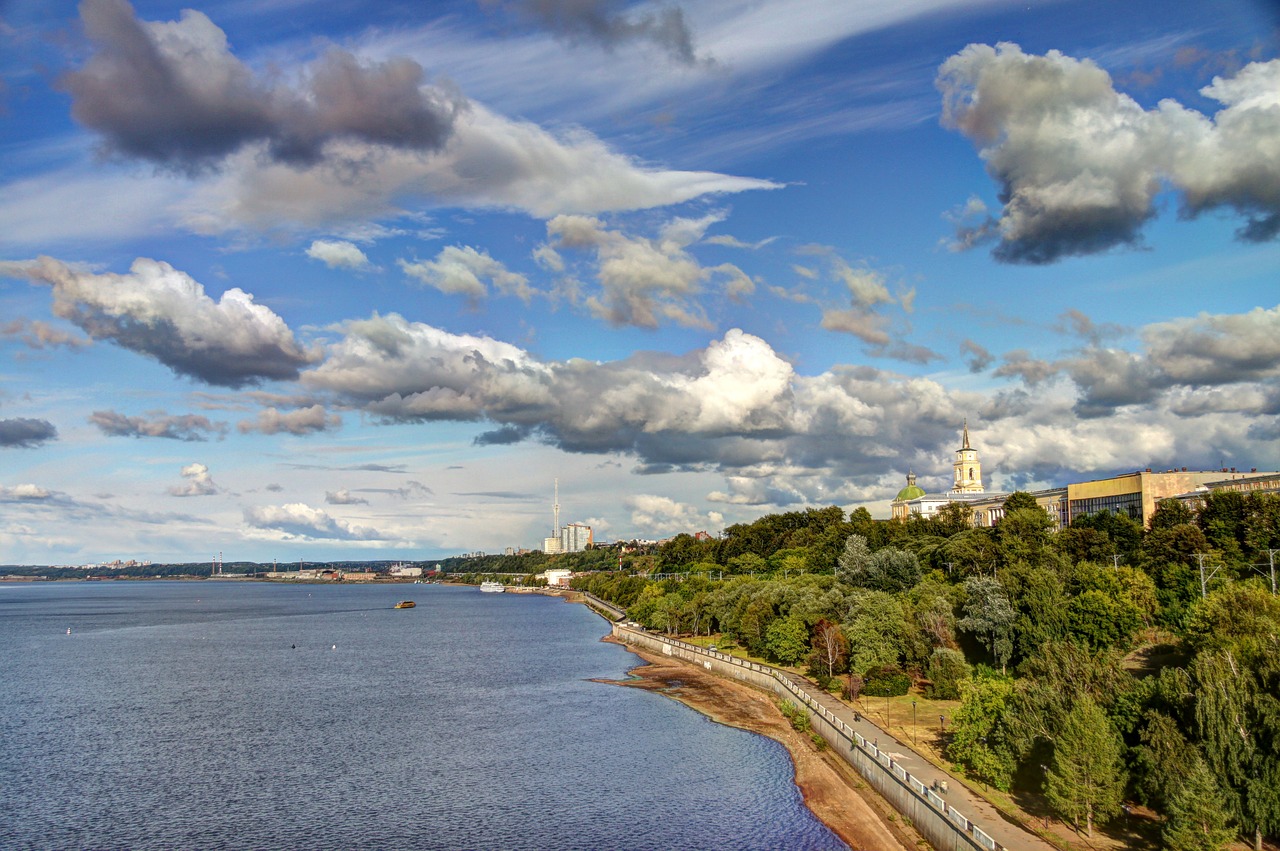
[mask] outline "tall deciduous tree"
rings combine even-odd
[[[863,582],[867,587],[888,592],[898,592],[910,589],[919,581],[921,574],[920,564],[915,554],[892,547],[884,547],[871,555]]]
[[[951,565],[950,571],[965,575],[994,573],[998,552],[991,530],[986,528],[965,529],[950,538],[942,549],[943,562]]]
[[[987,676],[973,678],[960,682],[962,705],[953,718],[951,739],[947,747],[948,756],[976,776],[999,789],[1008,790],[1015,767],[1014,753],[1007,732],[1007,717],[1010,712],[1013,693],[1013,681],[1002,677]]]
[[[772,657],[786,665],[794,665],[804,658],[808,651],[808,631],[802,620],[793,617],[775,619],[766,629],[766,647]]]
[[[871,552],[867,544],[866,538],[858,534],[851,534],[846,539],[843,551],[838,559],[835,573],[838,580],[843,583],[855,586],[863,586],[871,558]]]
[[[963,607],[964,616],[958,623],[960,628],[977,636],[982,640],[1003,672],[1012,653],[1013,647],[1013,630],[1016,614],[998,581],[987,578],[971,578],[963,584],[968,598]]]
[[[1031,500],[1031,507],[1022,507],[1007,511],[996,530],[1002,564],[1024,563],[1036,566],[1043,564],[1050,551],[1050,537],[1053,523],[1048,514]]]
[[[1100,707],[1089,696],[1083,696],[1066,718],[1061,731],[1055,740],[1053,757],[1046,776],[1045,793],[1051,807],[1062,816],[1071,820],[1079,830],[1082,821],[1087,835],[1091,837],[1094,823],[1104,823],[1119,813],[1125,782],[1125,774],[1122,760],[1123,744],[1118,734]]]
[[[829,678],[843,668],[848,655],[848,641],[840,625],[823,617],[814,627],[812,638],[813,659],[816,667],[821,668]]]

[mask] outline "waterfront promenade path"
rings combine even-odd
[[[948,790],[942,797],[952,806],[977,824],[1003,847],[1015,851],[1056,851],[1054,846],[1020,825],[1010,821],[985,799],[968,788],[953,776],[922,757],[907,744],[887,733],[833,695],[818,689],[809,680],[787,671],[775,668],[776,675],[783,678],[861,735],[866,740],[873,743],[916,778],[931,788],[938,782],[946,781]]]

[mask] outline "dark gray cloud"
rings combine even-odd
[[[992,372],[997,377],[1018,377],[1028,385],[1034,386],[1056,374],[1059,370],[1059,366],[1051,362],[1031,357],[1028,351],[1023,349],[1008,351],[1002,358],[1003,363]]]
[[[265,143],[270,158],[302,165],[320,160],[327,142],[344,139],[413,150],[436,150],[450,137],[455,116],[466,106],[460,95],[427,85],[422,67],[405,58],[365,66],[351,54],[335,49],[326,52],[311,68],[297,89],[257,76],[230,52],[225,33],[200,11],[184,10],[178,22],[141,22],[125,0],[84,0],[80,7],[84,30],[95,50],[82,67],[64,74],[59,83],[72,97],[72,117],[103,136],[108,151],[184,170],[211,166],[248,144]]]
[[[240,387],[269,379],[294,379],[300,368],[316,358],[301,348],[282,319],[238,288],[229,289],[215,303],[199,283],[166,263],[145,258],[135,259],[129,274],[94,274],[45,256],[32,261],[0,262],[0,275],[25,278],[53,287],[55,314],[77,325],[95,339],[108,339],[129,350],[154,358],[175,372],[214,385]]]
[[[340,427],[342,422],[341,417],[327,413],[323,406],[316,404],[295,411],[281,412],[273,406],[260,412],[255,420],[241,421],[236,428],[242,433],[258,432],[269,435],[283,432],[299,436],[334,430]]]
[[[391,495],[403,500],[414,498],[424,498],[432,495],[434,490],[415,480],[410,480],[404,487],[396,488],[358,488],[355,492],[364,493],[371,493]]]
[[[975,373],[983,371],[994,361],[994,357],[985,347],[970,339],[964,339],[960,347],[970,371]]]
[[[1250,64],[1230,79],[1217,78],[1200,93],[1224,105],[1212,118],[1168,100],[1149,111],[1114,88],[1111,76],[1096,64],[1051,51],[1042,56],[1024,54],[1016,44],[1003,43],[995,46],[972,44],[940,66],[937,84],[944,97],[943,123],[972,139],[1000,191],[1001,215],[979,223],[958,225],[956,249],[995,240],[994,256],[1003,262],[1045,264],[1067,257],[1141,246],[1144,226],[1157,214],[1156,195],[1166,187],[1180,193],[1183,216],[1193,216],[1219,208],[1231,208],[1248,220],[1238,235],[1247,240],[1272,239],[1280,232],[1280,158],[1274,141],[1280,137],[1280,116],[1274,93],[1280,89],[1280,60]]]
[[[474,443],[479,446],[498,445],[510,445],[525,441],[531,434],[531,430],[527,427],[505,426],[499,429],[488,431],[476,436]]]
[[[111,436],[164,438],[185,441],[206,441],[209,435],[223,436],[227,431],[226,423],[216,423],[203,416],[191,414],[179,415],[169,415],[162,411],[152,412],[147,416],[127,416],[111,410],[93,412],[87,420],[99,428],[103,433]]]
[[[589,42],[611,49],[627,42],[642,41],[655,44],[681,63],[692,64],[697,62],[693,37],[680,7],[672,5],[648,14],[628,14],[625,3],[613,0],[501,0],[482,0],[483,5],[498,5],[526,19],[571,42]]]
[[[1119,337],[1127,330],[1122,326],[1112,323],[1097,324],[1087,315],[1076,309],[1069,309],[1060,315],[1055,330],[1083,339],[1095,346],[1100,346],[1105,341]]]
[[[56,438],[57,430],[51,423],[45,420],[29,418],[15,418],[13,419],[0,419],[0,447],[33,448]]]

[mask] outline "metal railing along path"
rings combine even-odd
[[[856,747],[911,795],[950,821],[958,832],[975,847],[986,851],[1034,849],[1052,851],[1051,845],[1018,825],[1003,821],[989,804],[962,786],[948,790],[943,779],[955,780],[951,776],[927,762],[911,749],[842,703],[834,708],[826,704],[836,699],[823,692],[815,695],[801,678],[776,668],[636,628],[615,624],[615,630],[629,632],[662,642],[690,653],[715,659],[724,663],[771,676],[791,695],[811,712],[822,718],[847,747],[840,755],[845,756]],[[854,725],[871,727],[889,740],[892,746],[909,754],[921,763],[923,767],[911,771],[899,761],[907,757],[901,752],[888,753],[857,730]],[[940,789],[953,798],[960,798],[971,811],[984,810],[991,819],[983,829],[939,793]]]

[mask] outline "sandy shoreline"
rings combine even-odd
[[[719,723],[768,736],[784,745],[792,756],[796,781],[807,807],[851,848],[861,851],[905,851],[916,848],[921,837],[908,827],[886,802],[858,776],[856,771],[828,749],[819,753],[807,734],[797,733],[777,708],[774,696],[740,682],[718,676],[693,665],[622,644],[645,662],[628,672],[632,679],[598,681],[661,693],[692,708]]]

